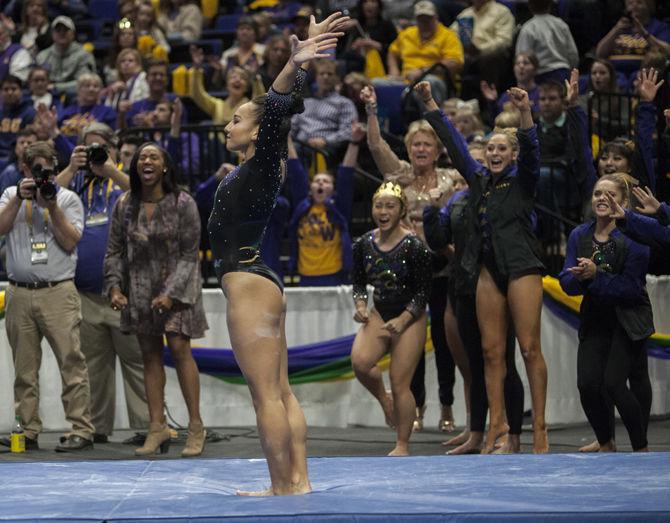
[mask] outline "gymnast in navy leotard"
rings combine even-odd
[[[215,196],[214,207],[208,223],[208,230],[220,284],[228,301],[226,315],[229,336],[237,362],[248,384],[256,414],[261,445],[267,459],[271,482],[271,488],[258,492],[238,492],[243,495],[273,495],[302,494],[311,491],[306,462],[306,426],[303,412],[291,390],[288,380],[288,354],[284,327],[285,309],[280,280],[260,259],[259,248],[281,185],[282,157],[286,148],[288,121],[294,105],[293,89],[301,89],[305,68],[311,59],[328,57],[327,51],[335,47],[342,27],[348,23],[348,17],[335,13],[318,24],[311,18],[307,40],[300,41],[293,35],[291,39],[291,57],[274,81],[267,95],[240,106],[225,129],[227,149],[243,154],[244,162],[221,181]]]
[[[430,253],[420,239],[402,226],[401,221],[407,213],[407,202],[400,186],[388,181],[378,189],[373,197],[372,216],[378,228],[360,237],[353,246],[353,296],[356,310],[354,320],[362,324],[353,343],[351,356],[353,369],[357,378],[380,403],[388,424],[396,428],[397,436],[395,448],[390,452],[390,456],[409,455],[409,439],[411,434],[416,404],[410,388],[410,383],[425,345],[427,320],[426,311],[432,276]],[[390,373],[391,394],[386,392],[378,362],[387,352],[391,353]],[[368,310],[367,284],[374,287],[374,309]]]
[[[217,277],[220,282],[224,274],[231,272],[249,272],[268,278],[281,288],[283,287],[278,277],[260,258],[260,248],[268,221],[273,210],[282,184],[281,163],[287,137],[287,120],[292,113],[294,105],[293,93],[283,94],[271,89],[268,94],[257,98],[258,104],[253,110],[257,114],[262,111],[262,117],[258,126],[254,155],[225,176],[216,191],[214,205],[208,223],[208,229]],[[298,68],[293,91],[300,92],[306,75],[304,69]],[[234,143],[236,129],[227,131],[229,149]]]

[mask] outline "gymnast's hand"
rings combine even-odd
[[[636,197],[640,204],[641,205],[636,206],[636,210],[642,214],[653,215],[657,213],[661,205],[659,201],[654,197],[653,193],[649,187],[642,188],[635,186],[632,190],[633,195]]]
[[[614,199],[610,193],[606,193],[606,198],[607,196],[609,206],[612,211],[609,218],[618,219],[623,219],[625,216],[625,209]]]
[[[382,328],[386,330],[393,335],[398,335],[402,334],[408,326],[409,322],[401,314],[400,316],[393,318],[384,324]]]
[[[367,305],[361,305],[356,305],[356,310],[355,314],[353,318],[355,322],[364,324],[368,323],[369,319],[369,314],[367,309]]]
[[[366,86],[361,89],[360,96],[361,101],[366,105],[375,105],[377,102],[375,89],[371,86]]]
[[[578,265],[574,267],[568,268],[568,271],[572,273],[578,281],[585,281],[594,278],[598,269],[592,259],[586,258],[577,258]]]
[[[511,87],[507,92],[514,107],[523,113],[525,112],[530,113],[530,103],[527,91],[523,89],[516,87]]]
[[[353,23],[349,16],[344,16],[340,11],[333,13],[321,22],[317,23],[314,15],[310,15],[310,21],[308,31],[308,38],[312,38],[319,35],[327,33],[334,33],[348,29]]]
[[[429,103],[433,99],[432,94],[431,86],[429,82],[424,80],[415,85],[414,90],[417,95],[425,104]]]
[[[332,57],[327,51],[336,47],[338,37],[345,34],[341,32],[335,33],[326,33],[301,41],[293,34],[290,39],[291,45],[291,61],[298,67],[307,62],[314,59]]]

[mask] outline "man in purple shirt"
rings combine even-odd
[[[174,102],[177,96],[167,91],[168,85],[169,71],[167,62],[162,60],[151,60],[147,68],[147,81],[149,85],[149,96],[146,98],[133,103],[127,113],[121,113],[119,120],[120,125],[126,127],[152,127],[151,115],[161,101],[165,101]],[[181,120],[185,122],[185,110]]]

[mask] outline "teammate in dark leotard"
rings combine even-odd
[[[353,248],[353,294],[356,310],[354,320],[363,324],[356,336],[352,349],[352,365],[357,378],[375,397],[381,404],[389,425],[395,425],[397,432],[396,446],[388,455],[399,456],[409,455],[409,440],[414,419],[415,401],[410,389],[410,382],[422,353],[426,337],[426,305],[429,298],[432,274],[430,253],[420,239],[402,226],[400,222],[407,212],[407,202],[400,186],[392,182],[386,182],[378,189],[373,197],[372,215],[378,227],[357,240]],[[391,352],[390,376],[392,396],[387,395],[377,363],[386,352]],[[367,284],[374,286],[374,308],[368,313]]]

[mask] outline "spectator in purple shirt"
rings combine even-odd
[[[9,161],[16,139],[19,130],[32,123],[35,117],[35,112],[31,100],[22,98],[22,84],[21,80],[13,76],[9,75],[4,78],[0,84],[0,91],[2,95],[2,106],[0,106],[0,169],[4,168]]]
[[[652,16],[656,4],[655,0],[626,0],[626,11],[611,30],[601,39],[596,48],[596,54],[598,58],[607,58],[612,61],[616,69],[627,72],[634,71],[638,69],[644,56],[653,48],[658,48],[667,56],[670,52],[670,26]]]
[[[151,114],[159,103],[163,101],[167,101],[174,102],[176,95],[168,92],[168,79],[169,71],[167,62],[160,60],[154,60],[149,62],[147,69],[147,81],[149,85],[149,93],[148,97],[133,103],[130,108],[125,114],[121,113],[124,117],[119,119],[122,124],[125,123],[125,127],[146,127],[151,125]]]
[[[77,78],[77,94],[75,104],[64,107],[58,116],[58,126],[62,134],[71,142],[74,147],[83,128],[94,122],[104,123],[113,129],[116,127],[117,119],[116,111],[112,108],[98,103],[102,86],[102,79],[96,73],[85,73]]]
[[[37,141],[37,136],[35,130],[32,126],[28,126],[16,133],[16,142],[14,148],[14,154],[10,162],[0,173],[0,196],[8,186],[15,186],[22,177],[21,161],[22,163],[23,153],[28,146]]]

